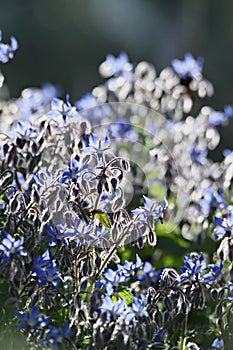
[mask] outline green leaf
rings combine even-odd
[[[92,339],[91,337],[87,336],[85,338],[84,336],[83,343],[84,344],[90,344],[90,343]]]
[[[133,301],[132,295],[129,289],[125,289],[117,293],[121,296],[121,297],[125,299],[127,305],[131,305]]]
[[[99,220],[99,221],[105,228],[109,230],[111,229],[111,225],[108,217],[106,213],[100,212],[98,212],[94,214],[94,218]]]

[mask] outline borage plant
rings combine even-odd
[[[144,61],[132,64],[124,52],[117,57],[109,55],[99,68],[101,74],[106,80],[73,105],[68,95],[62,100],[60,88],[47,84],[40,88],[24,88],[19,99],[0,100],[1,123],[0,223],[1,227],[0,260],[1,345],[11,349],[15,346],[24,349],[230,349],[233,339],[233,285],[232,281],[233,239],[232,199],[233,153],[229,150],[225,151],[221,162],[213,162],[208,154],[218,146],[220,139],[219,129],[228,124],[233,115],[233,107],[225,106],[223,113],[201,103],[213,94],[213,85],[202,76],[203,58],[195,60],[191,54],[186,54],[183,60],[175,60],[158,75],[153,65]],[[0,62],[5,63],[11,60],[18,47],[16,39],[12,37],[9,44],[0,42]],[[1,73],[1,86],[4,79]]]

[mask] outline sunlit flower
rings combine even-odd
[[[14,57],[14,53],[18,48],[18,43],[15,37],[11,36],[10,40],[10,44],[6,44],[1,42],[2,40],[2,32],[0,29],[0,62],[5,63],[6,63]]]

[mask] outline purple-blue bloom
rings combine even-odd
[[[65,322],[64,327],[61,329],[56,328],[55,326],[51,326],[49,327],[49,331],[45,339],[43,339],[43,343],[46,343],[51,345],[53,349],[55,349],[61,346],[64,342],[64,340],[73,336],[74,332],[71,330],[69,322],[67,322],[69,321]]]
[[[1,42],[2,40],[2,32],[0,29],[0,62],[5,63],[6,63],[12,59],[13,59],[14,55],[14,53],[18,48],[18,43],[15,37],[11,36],[10,39],[10,44],[6,44]]]
[[[162,222],[163,222],[164,214],[168,206],[168,203],[166,199],[157,203],[145,196],[143,196],[144,200],[144,207],[141,207],[132,211],[133,214],[137,217],[139,217],[139,220],[143,222],[147,222],[152,229],[153,227],[154,220],[158,219]]]
[[[141,319],[145,317],[148,317],[148,312],[146,311],[146,307],[147,303],[146,302],[146,297],[144,294],[140,294],[140,298],[139,298],[133,296],[133,298],[132,309],[126,314],[125,319],[125,323],[128,324],[136,318]]]
[[[88,146],[83,148],[82,151],[83,152],[86,154],[91,155],[95,155],[100,162],[103,163],[105,162],[105,155],[108,154],[112,154],[112,152],[110,150],[110,140],[108,136],[105,137],[104,140],[102,140],[96,135],[92,133],[89,138]]]
[[[93,232],[94,228],[94,223],[93,221],[88,224],[86,223],[78,217],[76,217],[74,223],[74,228],[76,235],[77,243],[76,241],[76,246],[78,247],[82,245],[89,245],[89,243],[93,241],[93,237],[91,237],[91,233]]]
[[[54,97],[51,103],[51,110],[47,113],[48,116],[53,118],[62,117],[63,121],[66,121],[66,118],[69,117],[77,117],[78,115],[78,114],[75,107],[72,107],[69,101],[69,97],[68,93],[66,96],[66,100],[64,101],[62,100]]]
[[[223,218],[219,217],[215,217],[215,225],[218,226],[215,231],[214,230],[213,237],[217,240],[219,240],[225,236],[225,234],[228,234],[230,236],[232,235],[233,223],[233,212],[229,212],[228,216]]]
[[[213,342],[212,341],[211,350],[220,350],[224,348],[224,343],[223,339],[215,338]]]
[[[206,159],[207,153],[208,155],[208,150],[206,146],[204,149],[199,149],[199,146],[198,148],[197,143],[194,143],[191,150],[190,154],[191,160],[200,165],[203,165]]]
[[[63,172],[61,180],[62,183],[69,182],[77,183],[79,174],[87,167],[85,166],[80,166],[80,164],[74,157],[73,159],[72,157],[71,162],[68,163],[68,168],[67,170]]]
[[[208,264],[206,270],[209,270],[209,272],[203,276],[203,279],[205,283],[207,283],[211,282],[216,279],[221,275],[224,264],[224,262],[222,259],[219,264],[219,266],[212,264]]]
[[[202,78],[202,73],[203,63],[204,61],[202,57],[198,57],[196,61],[193,56],[189,53],[186,53],[182,62],[182,60],[174,59],[171,64],[175,72],[183,79],[190,79],[188,78],[199,80]]]
[[[228,105],[224,107],[224,112],[221,112],[213,110],[210,114],[209,117],[209,126],[213,127],[216,126],[225,126],[228,124],[229,118],[230,120],[233,116],[233,106],[229,105]]]
[[[59,96],[61,92],[59,88],[59,87],[53,85],[48,83],[47,83],[43,85],[42,85],[41,89],[35,88],[27,88],[22,91],[21,96],[17,101],[21,114],[23,118],[29,120],[32,115],[32,114],[40,112],[42,115],[44,112],[43,108],[48,106],[53,98]]]
[[[62,241],[63,244],[68,247],[69,246],[69,242],[68,238],[70,238],[76,236],[76,232],[74,230],[70,230],[68,229],[64,226],[64,222],[61,221],[58,225],[56,225],[55,229],[51,226],[47,224],[45,226],[45,233],[52,237],[51,238],[49,242],[49,246],[54,246],[60,241]]]
[[[135,264],[132,263],[127,260],[125,261],[123,266],[119,264],[117,265],[118,269],[118,271],[124,275],[126,277],[130,277],[134,275],[136,271],[140,269],[142,266],[142,262],[137,253],[136,255],[136,260]]]
[[[61,281],[62,279],[58,270],[55,259],[47,263],[45,264],[47,265],[42,265],[44,261],[37,261],[37,262],[36,266],[35,263],[32,268],[32,276],[37,278],[37,283],[40,285],[52,284],[56,289],[58,285],[58,281]],[[37,263],[39,262],[40,264]]]
[[[225,207],[226,205],[226,203],[224,201],[224,197],[223,192],[217,192],[211,187],[210,187],[205,190],[203,199],[201,199],[199,203],[200,203],[203,214],[207,215],[212,212],[215,212],[220,206]]]
[[[23,251],[24,237],[22,237],[17,240],[8,233],[5,232],[3,236],[3,239],[1,244],[0,245],[0,252],[3,252],[3,255],[1,257],[4,263],[8,263],[12,255],[18,254],[21,256],[27,256],[27,253]]]
[[[18,134],[24,138],[31,139],[36,139],[38,136],[39,135],[36,129],[32,127],[32,123],[30,122],[24,122],[18,121],[17,125],[19,130]]]
[[[179,283],[189,279],[196,281],[202,281],[205,283],[209,283],[215,280],[221,275],[224,264],[224,262],[220,260],[219,266],[214,264],[210,264],[206,265],[204,261],[204,257],[202,253],[199,257],[193,257],[185,256],[184,258],[185,266],[181,267],[181,272],[182,272],[179,279]]]
[[[168,333],[167,330],[163,329],[164,328],[159,328],[159,329],[155,338],[154,339],[155,342],[164,343],[164,341]]]
[[[19,311],[15,311],[15,313],[18,319],[21,321],[19,325],[19,329],[32,329],[35,331],[36,331],[46,326],[49,322],[51,318],[44,315],[39,311],[38,305],[34,305],[29,313],[24,313]]]
[[[89,92],[89,93],[85,94],[81,99],[75,102],[75,106],[76,106],[78,110],[80,115],[84,118],[90,121],[94,127],[94,124],[99,123],[107,116],[112,115],[112,111],[110,106],[107,103],[99,101],[97,99],[93,94]]]
[[[118,117],[116,122],[111,124],[108,128],[108,131],[111,137],[111,139],[116,140],[126,139],[132,141],[136,139],[137,138],[137,134],[133,128],[131,123],[126,119],[122,117]]]
[[[102,304],[99,308],[99,309],[101,313],[105,313],[107,314],[107,318],[108,320],[112,319],[116,319],[118,317],[125,315],[126,306],[125,301],[126,300],[122,299],[118,302],[113,302],[111,298],[109,296],[105,296]]]
[[[156,272],[152,265],[148,262],[146,261],[143,266],[143,269],[141,275],[140,273],[137,279],[141,282],[145,282],[150,286],[155,286],[159,278],[161,271]]]
[[[181,271],[182,273],[180,276],[180,282],[182,282],[185,280],[189,279],[194,278],[194,280],[199,280],[200,276],[200,274],[204,272],[206,270],[206,266],[204,264],[204,257],[202,253],[199,258],[195,259],[191,257],[187,256],[184,256],[184,260],[185,266],[181,267]]]
[[[98,106],[99,104],[99,103],[96,98],[91,94],[93,93],[87,92],[83,97],[83,98],[75,102],[75,106],[79,109],[77,110],[86,110],[94,108]]]
[[[132,70],[133,66],[129,63],[128,55],[126,53],[122,52],[123,53],[120,53],[118,57],[115,57],[111,54],[107,55],[106,60],[106,65],[108,66],[109,70],[109,76],[113,75],[113,76],[117,77],[121,75],[127,79],[130,79],[132,76]]]
[[[129,279],[129,277],[124,275],[122,271],[115,271],[109,268],[106,268],[104,273],[103,275],[104,279],[100,281],[102,285],[106,285],[106,287],[108,295],[110,295],[115,291],[117,290],[118,286],[122,283],[127,282]]]
[[[48,250],[47,250],[42,254],[43,255],[38,257],[35,253],[33,257],[33,271],[34,269],[34,268],[39,269],[46,266],[51,260],[52,262],[52,255],[50,251]]]
[[[92,230],[87,238],[88,245],[97,246],[95,247],[103,248],[102,240],[105,239],[105,243],[108,244],[108,240],[107,242],[105,238],[107,236],[109,232],[108,230],[103,228],[104,227],[99,227],[97,224],[95,227],[93,224],[93,230]]]

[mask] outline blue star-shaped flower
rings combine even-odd
[[[8,233],[5,232],[3,236],[3,239],[1,244],[0,245],[0,253],[1,251],[3,252],[2,259],[4,263],[8,263],[12,255],[18,254],[22,256],[27,256],[27,253],[23,251],[24,237],[22,237],[17,240]]]
[[[135,318],[140,319],[145,318],[143,317],[148,317],[148,312],[146,311],[146,307],[147,303],[146,302],[146,298],[144,294],[140,294],[140,299],[136,297],[133,296],[133,298],[132,309],[126,314],[125,319],[125,324],[128,324],[134,320]]]
[[[12,59],[13,59],[14,55],[14,53],[18,48],[18,43],[16,39],[12,36],[10,39],[10,44],[6,44],[1,42],[2,40],[2,32],[0,29],[0,62],[5,63],[6,63]]]
[[[202,78],[202,73],[203,63],[204,61],[202,57],[198,57],[196,61],[193,56],[189,53],[186,53],[182,62],[182,60],[174,59],[172,62],[172,66],[175,72],[183,79],[190,79],[188,78],[199,80]]]
[[[233,212],[229,212],[228,216],[223,218],[219,217],[215,217],[215,225],[218,226],[215,231],[214,230],[213,237],[217,240],[219,240],[222,239],[227,233],[230,237],[232,235],[233,225]]]
[[[153,227],[154,221],[157,219],[163,221],[164,214],[168,206],[168,203],[166,199],[157,203],[149,198],[145,196],[143,196],[144,200],[144,207],[141,207],[132,211],[132,212],[135,216],[139,217],[140,221],[145,222],[147,222],[152,229]]]
[[[42,314],[39,310],[38,305],[34,305],[29,313],[24,313],[19,311],[15,311],[15,313],[18,319],[21,321],[19,325],[19,329],[32,329],[36,331],[44,327],[49,323],[50,319],[50,317],[47,317]]]

